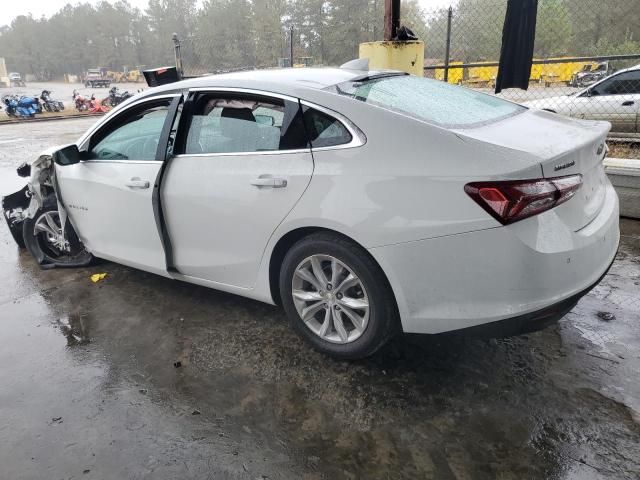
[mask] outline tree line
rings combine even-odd
[[[534,55],[538,58],[550,58],[568,56],[599,56],[625,54],[640,54],[640,0],[539,0]],[[451,59],[465,62],[498,61],[502,38],[502,30],[507,4],[507,0],[458,0],[453,9],[451,44]],[[425,40],[427,45],[426,54],[428,58],[443,59],[445,55],[447,20],[448,13],[445,8],[434,12],[427,12]]]
[[[335,65],[357,57],[360,42],[382,40],[383,32],[384,0],[206,0],[200,4],[195,0],[150,0],[144,10],[133,7],[125,0],[112,3],[67,5],[50,17],[19,16],[8,25],[0,27],[0,57],[4,57],[10,70],[33,75],[43,80],[58,78],[65,74],[80,74],[88,68],[100,66],[115,71],[142,66],[148,68],[174,64],[172,33],[177,33],[182,43],[183,61],[186,73],[193,74],[248,67],[276,67],[280,58],[289,57],[289,28],[293,27],[294,57],[311,57],[317,65]],[[536,57],[629,53],[640,53],[640,0],[539,0]],[[451,58],[460,61],[498,60],[502,29],[507,0],[452,0],[453,12],[451,43]],[[448,9],[424,10],[416,0],[403,0],[401,20],[426,42],[425,57],[443,61],[445,52]]]

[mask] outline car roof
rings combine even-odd
[[[380,71],[366,71],[340,68],[286,68],[280,69],[254,70],[220,74],[192,78],[154,88],[148,92],[157,93],[179,89],[204,88],[211,87],[234,87],[261,90],[293,96],[297,96],[301,91],[310,89],[319,90],[343,82],[355,79],[364,75],[373,75],[385,72]]]

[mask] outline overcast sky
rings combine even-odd
[[[35,17],[39,17],[43,15],[50,16],[68,3],[76,4],[80,2],[65,0],[2,0],[2,5],[0,8],[0,25],[5,25],[10,23],[17,16],[31,13]],[[432,9],[436,7],[447,6],[456,0],[418,0],[426,9]],[[147,4],[147,0],[129,0],[129,3],[140,8],[144,8]],[[99,2],[99,0],[85,0],[94,4]],[[108,0],[112,3],[116,0]]]

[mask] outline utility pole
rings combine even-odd
[[[290,27],[290,67],[293,68],[294,62],[294,46],[293,42],[294,36],[294,27],[292,24]]]
[[[400,0],[385,0],[384,30],[384,41],[392,41],[397,35],[397,31],[400,26]]]
[[[181,53],[181,46],[179,38],[177,33],[173,33],[172,38],[174,45],[175,63],[179,78],[183,78],[183,73]]]
[[[448,12],[447,33],[446,42],[445,61],[444,78],[444,82],[446,83],[448,82],[449,72],[450,56],[451,36],[452,22],[453,14],[453,10],[450,5]]]

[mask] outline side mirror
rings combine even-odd
[[[255,115],[255,119],[256,121],[259,125],[274,126],[275,122],[275,120],[273,116],[265,115]]]
[[[75,164],[79,163],[81,159],[81,155],[78,149],[77,145],[73,144],[56,151],[53,155],[54,162],[61,166],[66,166]]]

